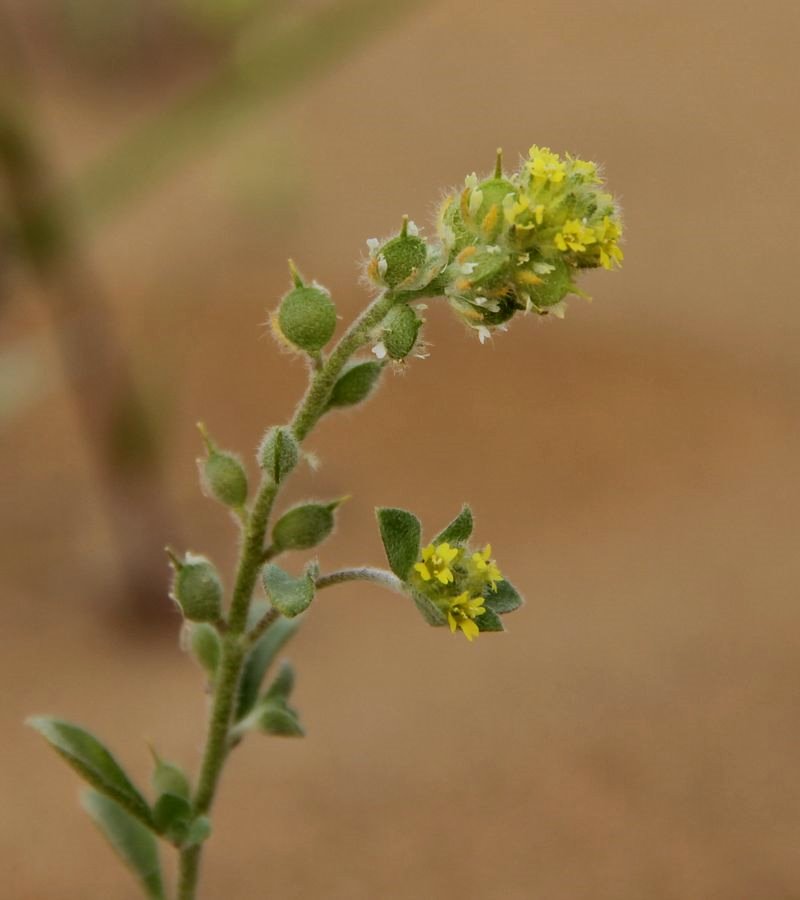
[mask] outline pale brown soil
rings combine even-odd
[[[601,157],[627,208],[629,264],[616,276],[592,275],[593,306],[575,303],[565,323],[514,321],[511,332],[483,349],[441,309],[430,310],[431,358],[388,382],[370,407],[325,423],[310,442],[324,466],[300,472],[288,498],[350,494],[337,536],[321,551],[322,565],[381,560],[372,506],[408,505],[434,530],[468,499],[478,512],[478,533],[529,600],[503,636],[483,636],[474,647],[431,628],[397,598],[363,586],[323,594],[289,652],[299,673],[296,699],[309,733],[302,742],[252,738],[238,751],[223,784],[207,859],[206,898],[292,900],[795,900],[800,897],[800,624],[797,531],[800,491],[796,340],[800,322],[792,264],[796,125],[785,121],[796,90],[796,5],[616,3],[438,4],[203,160],[116,222],[94,252],[145,384],[164,418],[172,494],[190,547],[231,566],[233,525],[195,492],[196,421],[202,416],[223,443],[248,451],[268,423],[286,415],[302,383],[302,366],[278,353],[261,324],[283,285],[287,255],[332,287],[346,317],[360,300],[352,260],[372,233],[388,232],[403,211],[424,222],[437,188],[488,162],[498,141],[515,154],[535,140]],[[7,342],[38,334],[52,387],[2,425],[2,571],[0,895],[15,900],[133,899],[137,894],[75,802],[77,780],[21,722],[29,712],[53,712],[94,727],[142,783],[149,777],[145,739],[190,768],[198,761],[205,705],[201,678],[169,633],[123,632],[115,615],[114,572],[102,511],[32,288],[20,280],[2,323]],[[71,165],[124,122],[124,108],[52,74],[44,79],[47,119]],[[265,147],[291,158],[289,197],[277,223],[237,202]],[[410,51],[408,86],[397,79]]]

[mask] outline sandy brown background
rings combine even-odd
[[[287,255],[331,288],[345,318],[364,302],[355,261],[372,235],[390,232],[403,212],[428,224],[440,189],[490,164],[498,143],[512,160],[534,141],[601,160],[625,208],[627,261],[621,273],[587,278],[595,303],[572,302],[566,322],[515,321],[510,332],[482,349],[441,306],[429,311],[432,357],[387,382],[371,406],[324,423],[309,442],[324,466],[299,472],[286,499],[353,493],[323,564],[382,560],[371,508],[407,504],[434,530],[468,499],[478,512],[478,531],[529,601],[502,636],[485,636],[474,647],[428,627],[396,598],[364,586],[323,595],[289,652],[300,674],[296,698],[309,732],[306,741],[249,740],[226,773],[206,862],[205,898],[468,900],[788,900],[800,897],[800,618],[797,245],[798,5],[793,2],[607,0],[582,2],[432,2],[285,101],[260,113],[114,220],[90,247],[140,374],[166,428],[171,491],[190,546],[231,566],[233,527],[195,488],[196,420],[202,416],[225,445],[253,449],[266,425],[287,415],[303,384],[302,366],[279,354],[261,324],[286,284]],[[113,567],[99,498],[52,349],[47,316],[31,283],[17,275],[0,319],[3,349],[27,347],[37,363],[12,391],[17,402],[1,423],[2,510],[0,894],[10,900],[134,898],[137,891],[76,805],[77,780],[21,722],[29,712],[55,712],[95,728],[141,782],[148,777],[147,739],[188,767],[197,763],[205,705],[199,673],[176,649],[175,633],[124,632],[113,615]],[[45,3],[31,33],[42,119],[64,171],[75,170],[161,101],[169,80],[91,76],[47,38]]]

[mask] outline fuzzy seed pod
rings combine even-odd
[[[205,459],[198,460],[201,482],[206,493],[225,505],[234,508],[240,508],[246,503],[248,492],[248,481],[246,472],[239,458],[232,453],[219,449],[211,439],[203,425],[199,423],[198,427],[206,444],[207,454]]]
[[[393,360],[403,360],[412,352],[416,344],[418,335],[422,322],[413,309],[407,305],[403,304],[392,309],[385,320],[383,336],[382,340],[388,354]]]
[[[260,467],[268,472],[277,485],[296,467],[300,457],[300,446],[289,428],[282,427],[273,427],[266,432],[257,454]]]
[[[277,315],[277,324],[282,336],[291,344],[310,353],[316,353],[326,345],[333,335],[336,325],[336,309],[327,291],[318,285],[304,286],[296,287],[284,296]]]
[[[192,622],[214,622],[220,617],[223,592],[221,582],[214,566],[206,557],[190,553],[186,553],[183,562],[171,553],[171,561],[174,571],[171,595],[180,607],[186,619]]]

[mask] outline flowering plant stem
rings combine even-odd
[[[205,747],[193,805],[194,817],[205,815],[211,808],[230,745],[230,731],[235,700],[248,645],[252,645],[251,635],[245,633],[248,614],[255,584],[265,556],[264,543],[271,512],[280,487],[268,474],[264,473],[253,507],[243,521],[244,539],[240,555],[227,628],[222,641],[222,650],[214,691]],[[400,295],[388,291],[374,300],[351,325],[322,366],[316,370],[289,426],[299,443],[309,434],[324,412],[333,386],[351,356],[368,342],[370,334],[401,299]],[[195,844],[180,851],[179,900],[195,900],[203,844]],[[336,572],[317,581],[319,587],[347,580],[361,579],[378,581],[402,591],[402,583],[390,573],[363,568]],[[259,636],[279,617],[268,614],[253,630],[252,637]]]

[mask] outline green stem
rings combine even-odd
[[[294,415],[291,426],[298,441],[302,441],[313,428],[324,412],[332,390],[337,379],[350,357],[366,343],[373,328],[380,324],[389,312],[399,301],[398,296],[388,291],[379,297],[366,308],[339,342],[324,365],[313,377],[304,397]]]
[[[352,568],[338,570],[318,577],[315,583],[317,589],[321,589],[341,583],[360,580],[375,583],[402,594],[406,593],[405,586],[401,580],[390,571],[371,567],[354,567]]]
[[[252,645],[245,631],[253,590],[265,556],[264,542],[271,512],[280,488],[269,476],[264,476],[246,523],[231,605],[227,633],[223,636],[222,652],[215,688],[205,748],[193,806],[195,816],[205,815],[211,808],[229,748],[229,738],[236,696],[247,651]],[[350,357],[368,342],[372,330],[380,324],[399,298],[387,292],[374,300],[353,323],[340,340],[324,365],[315,372],[290,425],[299,442],[308,435],[325,411],[330,394],[337,379]],[[178,900],[195,900],[202,849],[202,844],[182,849],[180,854]],[[272,622],[267,620],[263,630]]]

